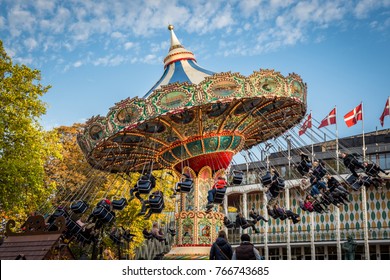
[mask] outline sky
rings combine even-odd
[[[312,112],[315,126],[337,105],[338,130],[341,137],[362,133],[364,123],[364,132],[382,129],[379,120],[390,92],[390,0],[339,0],[323,1],[263,0],[199,1],[158,0],[154,1],[58,0],[0,0],[0,37],[8,54],[15,63],[23,64],[41,71],[42,85],[51,85],[49,92],[42,98],[48,105],[47,114],[42,117],[41,124],[46,129],[85,121],[95,115],[105,116],[114,104],[129,97],[142,97],[155,83],[163,73],[163,61],[169,50],[170,36],[167,26],[172,23],[176,35],[184,47],[194,53],[198,64],[204,68],[216,72],[238,72],[246,76],[261,69],[273,69],[286,76],[293,72],[299,74],[308,87],[308,112]],[[343,116],[363,101],[363,122],[348,128],[343,120]],[[384,128],[390,128],[390,117],[386,117]],[[335,126],[328,126],[333,131]]]

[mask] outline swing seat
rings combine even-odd
[[[151,213],[162,213],[162,212],[165,206],[163,201],[163,203],[162,204],[151,207],[150,208]]]
[[[351,186],[353,190],[357,191],[358,190],[363,186],[363,181],[359,180],[356,180]]]
[[[353,185],[357,180],[358,178],[353,175],[350,175],[346,180],[349,185]]]
[[[263,185],[263,186],[267,186],[267,185],[271,184],[272,180],[271,173],[267,171],[267,173],[263,176],[261,177],[261,181]]]
[[[75,235],[79,234],[82,230],[81,226],[71,219],[68,219],[66,222],[66,227],[67,229],[66,233],[71,235]]]
[[[327,171],[326,169],[321,166],[317,166],[313,171],[313,175],[317,177],[318,178],[322,178],[326,175]]]
[[[94,217],[95,216],[98,219],[103,223],[108,223],[114,220],[115,218],[114,214],[110,211],[109,211],[105,208],[102,206],[97,206],[99,207],[95,207],[92,213]]]
[[[367,176],[364,176],[362,179],[363,185],[367,187],[371,187],[369,186],[373,185],[373,181],[372,181],[371,177]]]
[[[117,200],[113,200],[112,202],[112,206],[114,210],[122,210],[126,207],[128,203],[126,199],[127,198],[121,198]]]
[[[121,240],[120,236],[114,233],[110,233],[109,238],[110,236],[110,238],[113,242],[114,244],[119,245],[122,243]]]
[[[311,165],[304,161],[301,161],[297,167],[298,172],[303,176],[304,176],[309,172]]]
[[[284,188],[285,186],[285,180],[282,178],[278,177],[276,180],[277,182],[277,186],[280,188]]]
[[[163,195],[161,191],[156,191],[158,192],[155,192],[150,195],[148,200],[149,204],[151,207],[156,206],[160,206],[163,202]]]
[[[226,188],[221,188],[223,189],[216,189],[216,194],[215,192],[213,203],[216,204],[220,204],[222,203],[225,196],[226,190]]]
[[[142,179],[141,179],[137,181],[138,192],[141,194],[149,194],[152,188],[152,184],[151,180],[147,179],[148,180]]]
[[[176,185],[176,190],[183,193],[187,193],[191,191],[193,188],[193,182],[192,178],[185,178],[184,181],[180,182],[179,181]]]
[[[77,214],[81,214],[85,213],[89,206],[88,205],[85,201],[79,200],[71,205],[70,208],[73,212],[73,213]]]
[[[241,171],[237,171],[235,170],[232,172],[233,176],[232,184],[236,185],[240,185],[242,183],[243,179],[243,172]]]

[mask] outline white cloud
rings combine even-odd
[[[124,45],[124,49],[127,50],[128,50],[134,47],[135,45],[135,43],[133,42],[126,42]]]
[[[117,55],[107,55],[107,56],[95,59],[93,63],[93,65],[98,66],[116,66],[122,64],[127,59],[123,56]]]
[[[82,66],[83,64],[83,62],[81,61],[75,61],[77,62],[73,63],[73,67],[77,68]]]
[[[25,40],[24,43],[24,44],[28,49],[30,51],[34,50],[37,46],[38,45],[37,41],[33,38],[29,38]]]
[[[124,39],[126,36],[120,32],[116,31],[112,33],[111,32],[111,37],[115,39]]]

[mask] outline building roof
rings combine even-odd
[[[164,85],[172,84],[176,82],[181,83],[187,82],[190,84],[197,84],[204,80],[206,76],[210,76],[214,74],[214,72],[205,69],[199,66],[196,62],[194,54],[183,47],[173,31],[173,26],[169,24],[168,28],[171,33],[171,45],[168,53],[164,60],[164,71],[161,77],[157,82],[146,94],[143,98],[147,98],[153,91],[160,88]]]
[[[57,234],[24,235],[14,236],[10,236],[4,240],[4,243],[0,247],[0,260],[14,260],[20,257],[27,260],[41,260],[45,259],[45,257],[56,244],[62,234],[55,233]]]

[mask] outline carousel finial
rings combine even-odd
[[[168,26],[168,30],[173,30],[174,28],[174,26],[170,24]]]

